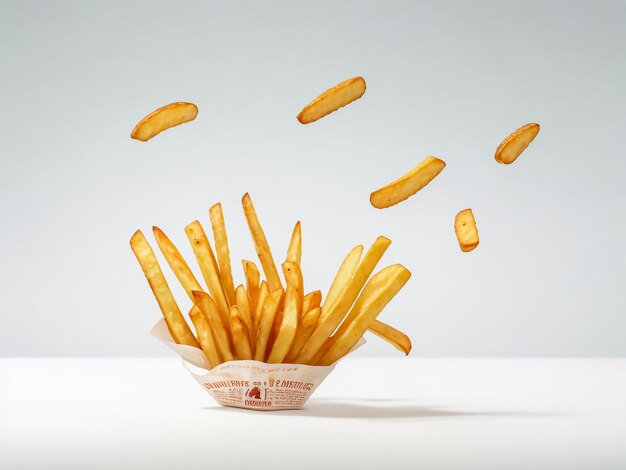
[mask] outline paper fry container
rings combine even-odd
[[[241,360],[225,362],[211,370],[203,351],[191,346],[176,344],[173,340],[163,318],[151,330],[150,334],[175,351],[181,358],[187,369],[195,379],[220,405],[257,410],[281,410],[302,408],[311,395],[334,368],[337,363],[329,366],[314,366],[298,364],[272,364],[251,360]],[[363,338],[354,349],[365,343]]]

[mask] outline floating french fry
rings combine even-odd
[[[370,194],[370,202],[375,208],[382,209],[395,205],[407,199],[415,194],[433,180],[445,167],[445,162],[437,157],[429,156],[418,165],[400,178]]]
[[[192,103],[182,102],[175,102],[159,108],[146,116],[136,125],[131,134],[131,138],[146,142],[165,130],[177,126],[195,119],[198,113],[198,109],[196,105]]]
[[[374,320],[369,327],[369,331],[391,344],[406,355],[408,355],[412,348],[411,340],[406,334],[389,325],[378,320]]]
[[[512,132],[498,147],[495,153],[495,159],[498,163],[507,164],[513,163],[524,151],[535,138],[540,130],[540,125],[536,123],[529,123]]]
[[[366,90],[366,85],[365,80],[361,77],[355,77],[344,81],[333,87],[327,90],[316,98],[310,103],[298,114],[297,118],[300,123],[305,124],[311,123],[362,97]]]
[[[463,252],[469,252],[473,250],[478,246],[479,242],[478,230],[477,230],[475,218],[471,209],[466,209],[459,212],[456,216],[454,225],[456,234],[460,247]]]

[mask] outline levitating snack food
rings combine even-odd
[[[194,120],[198,113],[198,109],[195,104],[186,102],[175,102],[159,108],[146,116],[136,125],[131,134],[131,138],[145,142],[151,139],[163,131],[172,127]]]
[[[495,159],[498,163],[507,164],[513,163],[524,151],[535,138],[540,130],[540,125],[536,123],[529,123],[512,132],[498,147],[495,153]]]
[[[371,193],[370,200],[373,207],[380,209],[387,208],[405,200],[415,194],[433,180],[446,166],[445,162],[437,157],[429,156],[418,165],[407,173],[396,180],[377,190]]]
[[[478,229],[477,231],[476,222],[472,210],[468,208],[459,212],[456,216],[454,225],[456,234],[460,247],[463,252],[469,252],[473,250],[478,246],[479,242]]]
[[[297,117],[298,121],[303,124],[311,123],[362,97],[366,90],[366,85],[365,80],[361,77],[355,77],[344,81],[324,92],[303,108]]]

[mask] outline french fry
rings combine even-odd
[[[259,292],[253,316],[253,327],[255,334],[258,334],[259,324],[264,306],[266,301],[270,294],[268,285],[266,281],[262,281],[259,290]]]
[[[217,203],[209,209],[209,214],[215,241],[215,246],[221,281],[229,306],[236,305],[234,282],[233,281],[228,240],[221,204]]]
[[[478,229],[477,231],[476,222],[472,210],[468,208],[461,211],[456,215],[454,225],[455,231],[460,247],[463,252],[469,252],[473,250],[478,246],[479,242]]]
[[[238,310],[236,306],[232,306],[230,310],[230,327],[232,335],[232,339],[237,358],[239,360],[251,360],[253,357],[250,342],[250,336]]]
[[[299,221],[295,225],[291,238],[287,254],[286,261],[290,261],[295,263],[301,266],[302,239],[301,236],[301,225]]]
[[[326,298],[323,304],[323,309],[321,319],[325,319],[330,309],[353,276],[359,264],[363,250],[363,245],[357,245],[350,251],[343,261],[332,283]]]
[[[289,363],[293,362],[304,345],[308,340],[316,327],[321,311],[321,307],[317,306],[303,314],[294,340],[287,356],[283,362]]]
[[[243,209],[258,256],[270,289],[272,292],[283,287],[268,243],[251,200],[250,196],[247,192],[242,199],[242,203]]]
[[[445,167],[445,162],[436,157],[429,156],[418,165],[400,178],[377,190],[371,193],[370,197],[370,201],[373,207],[380,209],[384,209],[399,203],[407,199],[415,194],[433,180]]]
[[[367,283],[352,309],[354,313],[352,321],[343,323],[336,334],[338,338],[318,363],[320,365],[331,365],[350,351],[356,344],[376,317],[406,283],[412,274],[401,265],[397,264],[383,269],[372,277]]]
[[[233,350],[231,346],[230,335],[230,316],[228,320],[228,325],[226,325],[221,315],[217,306],[211,297],[206,293],[202,291],[193,291],[194,301],[195,304],[205,316],[209,324],[216,345],[224,361],[230,361],[235,359]]]
[[[377,238],[373,245],[368,251],[351,279],[339,296],[329,309],[328,314],[324,316],[324,309],[327,307],[322,307],[322,315],[318,324],[308,341],[305,344],[296,358],[297,363],[307,364],[314,358],[316,354],[326,341],[339,325],[356,299],[364,285],[391,242],[388,238],[382,236]]]
[[[236,305],[243,321],[250,336],[250,344],[253,344],[253,341],[255,341],[255,336],[251,330],[253,326],[248,295],[243,285],[239,285],[236,289]]]
[[[268,358],[268,363],[281,363],[287,355],[295,338],[302,309],[303,297],[303,283],[302,274],[297,263],[286,261],[282,266],[287,285],[284,306],[283,315],[279,330]]]
[[[498,163],[505,164],[511,164],[518,158],[535,138],[540,130],[540,125],[536,123],[529,123],[512,132],[498,147],[495,153],[495,159]]]
[[[210,293],[216,304],[223,321],[228,331],[230,319],[229,318],[229,309],[225,294],[222,285],[217,263],[208,239],[201,224],[196,220],[185,227],[185,231],[201,271]]]
[[[198,340],[203,351],[209,363],[211,368],[213,368],[223,362],[214,342],[212,333],[208,321],[202,312],[194,305],[189,313],[189,315],[196,330],[198,336]]]
[[[264,303],[259,322],[257,338],[255,350],[255,360],[263,362],[265,360],[266,348],[271,330],[275,320],[276,313],[282,301],[283,289],[281,288],[272,292],[267,298],[266,302]]]
[[[378,320],[374,320],[369,326],[369,331],[391,344],[406,355],[408,355],[412,348],[411,340],[407,335],[391,326]]]
[[[379,337],[404,353],[408,355],[412,347],[410,339],[407,335],[385,323],[375,319],[368,328],[368,331]],[[333,347],[339,337],[338,332],[329,338],[310,362],[310,364],[318,364],[327,351]],[[344,319],[344,324],[349,325],[354,319],[354,315],[352,311],[349,316]]]
[[[183,316],[171,292],[152,249],[141,231],[137,230],[131,238],[130,243],[132,249],[138,261],[158,303],[172,337],[176,343],[193,346],[199,348],[200,346]]]
[[[260,274],[256,264],[251,261],[243,260],[242,261],[243,268],[246,281],[246,290],[248,294],[252,319],[254,320],[259,293]]]
[[[366,85],[365,80],[361,77],[355,77],[344,81],[333,87],[327,90],[316,98],[304,108],[297,116],[298,121],[304,124],[308,124],[317,120],[362,97],[366,90]]]
[[[311,292],[304,296],[303,300],[302,313],[303,316],[316,307],[320,306],[322,298],[321,291],[318,290]]]
[[[193,303],[193,296],[192,291],[196,290],[201,291],[203,290],[186,262],[176,247],[170,240],[159,228],[155,226],[153,232],[158,245],[166,260],[171,269],[190,298]]]
[[[194,103],[176,102],[161,107],[144,117],[135,127],[131,133],[131,138],[145,142],[149,140],[165,130],[193,120],[195,119],[198,113],[198,108]]]

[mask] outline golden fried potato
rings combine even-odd
[[[469,252],[475,249],[479,243],[479,238],[475,220],[472,210],[468,208],[459,212],[456,216],[454,225],[456,234],[460,247],[463,252]]]
[[[282,363],[289,352],[296,335],[301,315],[303,300],[303,276],[297,263],[286,261],[282,266],[287,286],[285,296],[283,315],[278,331],[267,361],[269,363]]]
[[[368,331],[376,335],[389,343],[401,351],[406,355],[408,355],[412,348],[412,344],[410,339],[407,335],[393,327],[378,320],[374,320],[370,325]]]
[[[355,77],[344,81],[333,87],[327,90],[316,98],[310,103],[298,114],[297,118],[300,123],[305,124],[311,123],[362,97],[366,90],[366,85],[365,80],[361,77]]]
[[[186,262],[176,247],[159,227],[154,226],[153,231],[156,241],[168,264],[191,300],[194,301],[192,291],[200,291],[204,290],[200,285]]]
[[[331,365],[346,354],[354,347],[377,316],[406,283],[412,274],[400,264],[396,264],[383,269],[372,277],[365,286],[354,305],[350,314],[334,335],[337,339],[320,360],[318,365]]]
[[[193,346],[199,348],[200,346],[189,326],[185,320],[173,296],[152,249],[141,231],[137,230],[131,238],[130,243],[132,249],[140,265],[158,303],[172,337],[176,343]]]
[[[194,305],[189,313],[191,319],[197,332],[198,340],[211,368],[213,368],[223,362],[218,350],[215,344],[208,320],[206,318],[197,306]]]
[[[256,250],[270,289],[272,292],[282,287],[282,283],[279,276],[268,242],[261,225],[251,199],[247,192],[242,199],[242,206]]]
[[[529,123],[512,132],[498,147],[495,153],[495,159],[498,163],[507,164],[513,163],[524,151],[535,138],[540,130],[540,125],[536,123]]]
[[[255,360],[263,362],[265,359],[268,341],[275,319],[278,310],[282,302],[284,289],[279,288],[266,297],[263,307],[259,316],[257,337],[255,349]]]
[[[352,277],[338,297],[336,301],[328,308],[328,313],[324,313],[326,306],[322,307],[322,311],[320,319],[314,331],[299,353],[296,359],[297,363],[309,364],[341,322],[350,308],[357,298],[363,287],[374,269],[391,243],[387,237],[380,236],[375,241],[366,254]]]
[[[192,103],[182,102],[175,102],[159,108],[146,116],[136,125],[131,134],[131,138],[145,142],[151,139],[163,131],[172,127],[194,120],[198,113],[198,109],[196,105]]]
[[[289,245],[286,260],[287,261],[296,262],[300,267],[301,263],[302,244],[301,231],[301,225],[299,221],[295,225]]]
[[[222,286],[228,302],[229,306],[236,305],[234,282],[233,281],[228,240],[221,204],[217,203],[210,208],[209,212],[215,243],[215,248]]]
[[[370,201],[373,207],[380,209],[387,208],[407,199],[426,186],[430,182],[443,170],[446,165],[444,161],[436,157],[429,156],[418,165],[400,178],[377,190],[371,193],[370,197]]]
[[[230,329],[231,331],[233,344],[238,360],[252,360],[253,356],[250,341],[250,334],[236,306],[232,306],[230,310]]]

